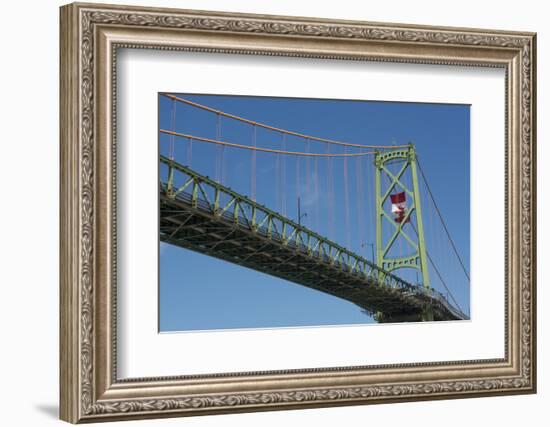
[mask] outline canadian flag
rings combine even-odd
[[[402,192],[390,195],[391,199],[392,206],[391,210],[395,217],[395,221],[399,223],[403,222],[407,213],[406,196],[405,192]],[[407,218],[405,222],[409,222],[409,218]]]

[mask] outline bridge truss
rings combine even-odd
[[[380,322],[411,321],[426,320],[426,313],[428,309],[433,320],[460,320],[468,317],[448,302],[444,295],[432,288],[410,283],[330,240],[208,177],[202,175],[188,167],[182,165],[167,157],[161,156],[160,161],[165,179],[160,181],[160,235],[161,241],[202,253],[296,283],[329,294],[356,304]]]

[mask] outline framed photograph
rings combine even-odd
[[[61,273],[60,352],[61,418],[71,423],[298,408],[529,393],[536,392],[536,331],[535,34],[529,33],[88,4],[73,4],[61,7]]]

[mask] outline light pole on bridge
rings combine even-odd
[[[307,213],[301,214],[301,205],[300,198],[299,196],[297,201],[298,215],[298,224],[301,229],[301,221],[302,217],[307,217]]]
[[[367,245],[371,247],[372,257],[372,261],[373,265],[375,262],[374,247],[374,243],[366,242],[365,242],[361,244],[361,246],[362,248],[366,246]]]

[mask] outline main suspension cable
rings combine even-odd
[[[172,135],[196,141],[222,145],[241,149],[245,149],[270,153],[277,153],[286,155],[290,155],[308,157],[355,157],[375,154],[372,151],[355,153],[337,153],[331,154],[299,152],[287,151],[251,146],[244,145],[222,141],[181,133],[161,129],[159,132],[165,134]]]
[[[163,93],[162,95],[170,99],[213,113],[245,123],[278,132],[302,138],[306,138],[313,141],[322,142],[331,144],[351,147],[364,148],[392,149],[401,148],[407,148],[409,145],[396,145],[392,146],[378,145],[366,145],[356,144],[322,138],[299,133],[261,123],[215,109],[171,94]]]
[[[426,251],[427,258],[434,269],[434,270],[438,276],[441,282],[447,291],[452,300],[460,311],[463,312],[462,308],[461,307],[450,290],[432,259],[428,251]]]
[[[429,261],[440,280],[442,284],[447,291],[447,292],[458,309],[462,312],[464,312],[463,311],[460,305],[455,298],[449,287],[448,287],[439,270],[435,264],[428,251],[426,249],[426,254]],[[412,222],[409,222],[417,236],[418,239],[419,237],[416,228]]]
[[[427,180],[423,170],[418,159],[417,158],[417,163],[423,179],[431,199],[433,203],[437,213],[440,219],[446,234],[450,242],[454,252],[455,253],[464,272],[469,282],[470,282],[470,277],[468,272],[461,258],[454,242],[452,238],[444,220],[441,212],[436,202]]]

